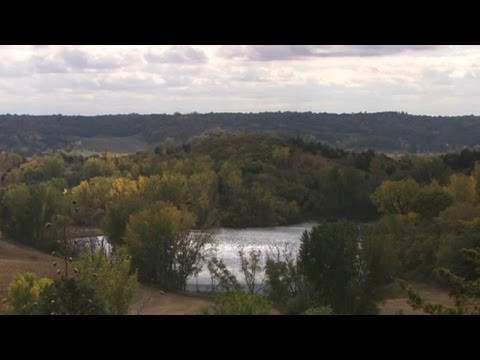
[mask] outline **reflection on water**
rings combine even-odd
[[[286,243],[295,254],[297,252],[302,234],[306,230],[310,230],[316,223],[303,223],[298,225],[274,227],[258,228],[235,229],[223,228],[217,229],[214,235],[216,246],[216,254],[217,258],[222,259],[230,271],[237,276],[240,283],[244,283],[243,275],[240,271],[240,261],[238,253],[239,247],[243,246],[247,254],[252,249],[261,250],[262,254],[262,258],[276,246],[283,248]],[[187,289],[193,291],[203,291],[211,289],[211,277],[205,263],[202,270],[197,277],[191,277],[187,282]],[[262,271],[257,278],[260,282],[264,275]],[[207,256],[210,254],[207,248]],[[264,266],[264,258],[261,265]]]
[[[100,236],[88,237],[78,238],[74,239],[78,247],[85,249],[91,249],[96,250],[105,249],[107,255],[111,255],[112,250],[112,246],[110,244],[107,240],[105,236]]]

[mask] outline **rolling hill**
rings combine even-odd
[[[395,112],[344,114],[281,112],[269,113],[227,113],[155,115],[145,115],[135,114],[92,116],[67,116],[59,115],[41,116],[19,115],[0,115],[0,150],[14,151],[27,156],[35,153],[59,150],[74,150],[107,151],[124,153],[140,151],[163,142],[170,138],[179,142],[186,142],[221,131],[233,132],[237,131],[266,132],[284,138],[308,136],[335,147],[358,151],[369,149],[386,152],[411,153],[441,153],[478,146],[480,136],[480,116],[441,117],[421,116]]]

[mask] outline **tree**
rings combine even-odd
[[[242,246],[238,251],[238,253],[240,258],[241,270],[244,275],[246,285],[247,289],[250,293],[256,293],[256,278],[258,274],[263,268],[259,265],[261,261],[261,250],[251,249],[248,253],[248,259],[246,255],[245,250]]]
[[[369,185],[361,171],[347,167],[335,165],[322,168],[318,182],[318,189],[321,200],[316,205],[320,216],[328,219],[345,217],[350,218],[368,217],[374,209],[368,196],[370,189]]]
[[[0,224],[2,231],[11,239],[39,248],[48,249],[53,241],[52,237],[49,235],[48,224],[54,220],[56,214],[63,212],[66,204],[66,199],[62,192],[66,184],[64,179],[55,179],[49,181],[31,185],[21,184],[9,186],[6,190],[3,196],[0,213],[3,220]]]
[[[201,256],[201,250],[210,240],[209,236],[190,234],[191,229],[195,223],[195,216],[186,210],[180,210],[175,206],[169,203],[159,202],[131,216],[127,227],[126,238],[127,247],[142,280],[154,283],[167,288],[183,289],[186,285],[186,279],[191,275],[199,270],[199,260]]]
[[[412,156],[411,159],[412,164],[411,175],[418,183],[423,184],[428,184],[435,180],[443,184],[448,180],[448,172],[446,167],[440,157],[436,156],[427,156],[424,155],[420,156]]]
[[[377,207],[382,213],[391,214],[405,214],[409,212],[413,209],[414,200],[420,190],[420,186],[412,179],[405,179],[407,180],[392,181],[388,180],[382,183],[374,192],[371,197],[372,200]]]
[[[123,244],[125,240],[126,227],[130,216],[131,215],[141,210],[145,205],[145,200],[136,194],[125,195],[116,197],[106,204],[106,211],[102,221],[101,222],[101,229],[103,230],[109,241],[114,246],[119,246]]]
[[[385,277],[388,277],[388,262],[384,260],[385,253],[378,243],[383,241],[382,237],[378,236],[370,226],[359,226],[349,222],[341,221],[334,223],[327,223],[316,226],[309,232],[304,232],[300,244],[298,265],[305,278],[311,296],[320,306],[332,306],[335,313],[344,314],[363,314],[376,313],[377,309],[375,303],[375,290],[380,286],[386,283]],[[387,276],[381,276],[383,272]]]
[[[96,177],[106,176],[108,171],[107,168],[106,162],[104,160],[97,157],[89,157],[85,163],[84,163],[83,167],[84,179],[88,179]]]
[[[217,257],[212,257],[208,262],[207,266],[210,273],[212,285],[212,291],[218,290],[228,292],[233,290],[242,289],[236,277],[233,273],[229,271],[222,259],[218,259]]]
[[[293,255],[293,250],[286,244],[284,248],[276,247],[267,253],[267,258],[265,267],[266,283],[266,292],[269,298],[282,310],[288,314],[298,314],[303,312],[311,305],[311,301],[307,298],[307,294],[305,290],[304,278],[296,262],[296,258]]]
[[[44,180],[48,180],[54,178],[60,178],[64,176],[65,166],[64,160],[60,154],[56,154],[52,156],[47,156],[43,158],[40,167],[44,177]]]
[[[439,215],[440,212],[444,210],[452,204],[453,200],[452,196],[448,193],[436,182],[432,182],[431,184],[422,188],[418,193],[415,198],[412,206],[412,210],[421,215],[423,218],[430,219]]]
[[[475,177],[471,176],[467,176],[463,174],[453,174],[450,178],[450,183],[447,190],[452,196],[455,202],[464,202],[473,204],[477,203],[478,196],[477,191],[477,183]]]

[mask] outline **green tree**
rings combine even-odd
[[[130,258],[126,253],[126,249],[120,248],[115,252],[115,256],[110,257],[103,251],[84,251],[79,259],[75,263],[78,270],[78,279],[82,281],[88,286],[94,289],[98,297],[102,299],[105,304],[105,309],[108,314],[119,315],[128,313],[138,283],[136,274],[132,272]]]
[[[445,184],[448,179],[448,170],[443,162],[440,157],[436,156],[427,156],[423,155],[421,156],[415,156],[411,157],[412,166],[411,173],[412,177],[420,184],[428,184],[435,180],[443,184]]]
[[[104,176],[106,175],[106,166],[105,161],[97,157],[89,157],[84,164],[83,168],[84,178],[87,179]]]
[[[433,182],[433,183],[429,185],[422,188],[418,193],[415,198],[412,206],[412,210],[419,214],[424,218],[431,219],[439,215],[440,212],[444,210],[452,204],[453,200],[452,196],[448,193],[437,183]]]
[[[40,167],[44,177],[44,180],[48,180],[54,178],[60,178],[64,176],[65,166],[63,157],[59,153],[52,156],[48,156],[44,157],[41,163]]]
[[[304,312],[311,305],[311,301],[307,297],[305,290],[304,279],[293,255],[293,250],[286,245],[284,248],[276,247],[267,253],[267,258],[265,267],[266,283],[266,293],[279,309],[283,310],[286,314],[299,314]]]
[[[247,290],[251,293],[255,293],[257,284],[257,274],[263,269],[260,265],[261,261],[261,250],[251,249],[248,253],[248,258],[243,247],[241,247],[238,252],[240,259],[241,270],[244,275],[245,282],[247,287]]]
[[[180,210],[172,204],[161,202],[153,205],[131,216],[127,227],[126,238],[129,251],[138,270],[139,275],[142,280],[152,282],[164,287],[181,289],[185,288],[187,278],[199,270],[201,255],[202,248],[212,239],[204,234],[191,234],[190,231],[195,223],[195,216],[186,210]]]
[[[56,179],[49,181],[31,185],[21,184],[9,186],[4,193],[1,206],[0,215],[3,220],[0,223],[1,231],[11,239],[39,248],[49,248],[53,240],[49,231],[48,224],[54,220],[56,214],[63,212],[66,204],[66,199],[62,192],[66,184],[64,179]]]
[[[345,314],[365,314],[378,312],[375,303],[375,290],[386,283],[388,275],[388,262],[384,260],[384,250],[376,243],[384,240],[368,226],[361,226],[342,221],[334,223],[327,223],[316,226],[310,231],[303,234],[299,251],[298,265],[304,275],[312,297],[319,305],[332,307],[336,313]]]
[[[145,205],[145,200],[141,197],[135,194],[126,194],[128,195],[119,196],[111,200],[106,206],[106,211],[102,221],[101,222],[101,228],[107,237],[109,241],[113,246],[122,245],[125,240],[125,234],[129,216],[141,210]]]

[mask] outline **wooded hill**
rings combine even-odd
[[[93,116],[69,116],[57,115],[41,116],[19,115],[0,115],[0,150],[12,151],[25,155],[58,150],[72,150],[76,149],[130,153],[146,149],[164,142],[168,139],[183,143],[218,132],[227,131],[231,132],[246,130],[250,132],[266,132],[281,138],[288,138],[309,136],[320,142],[339,148],[356,151],[362,151],[368,149],[391,153],[442,153],[459,150],[465,147],[476,147],[480,138],[480,116],[441,117],[421,116],[395,112],[344,114],[281,112],[271,113],[227,113],[156,115],[142,115],[138,114]]]

